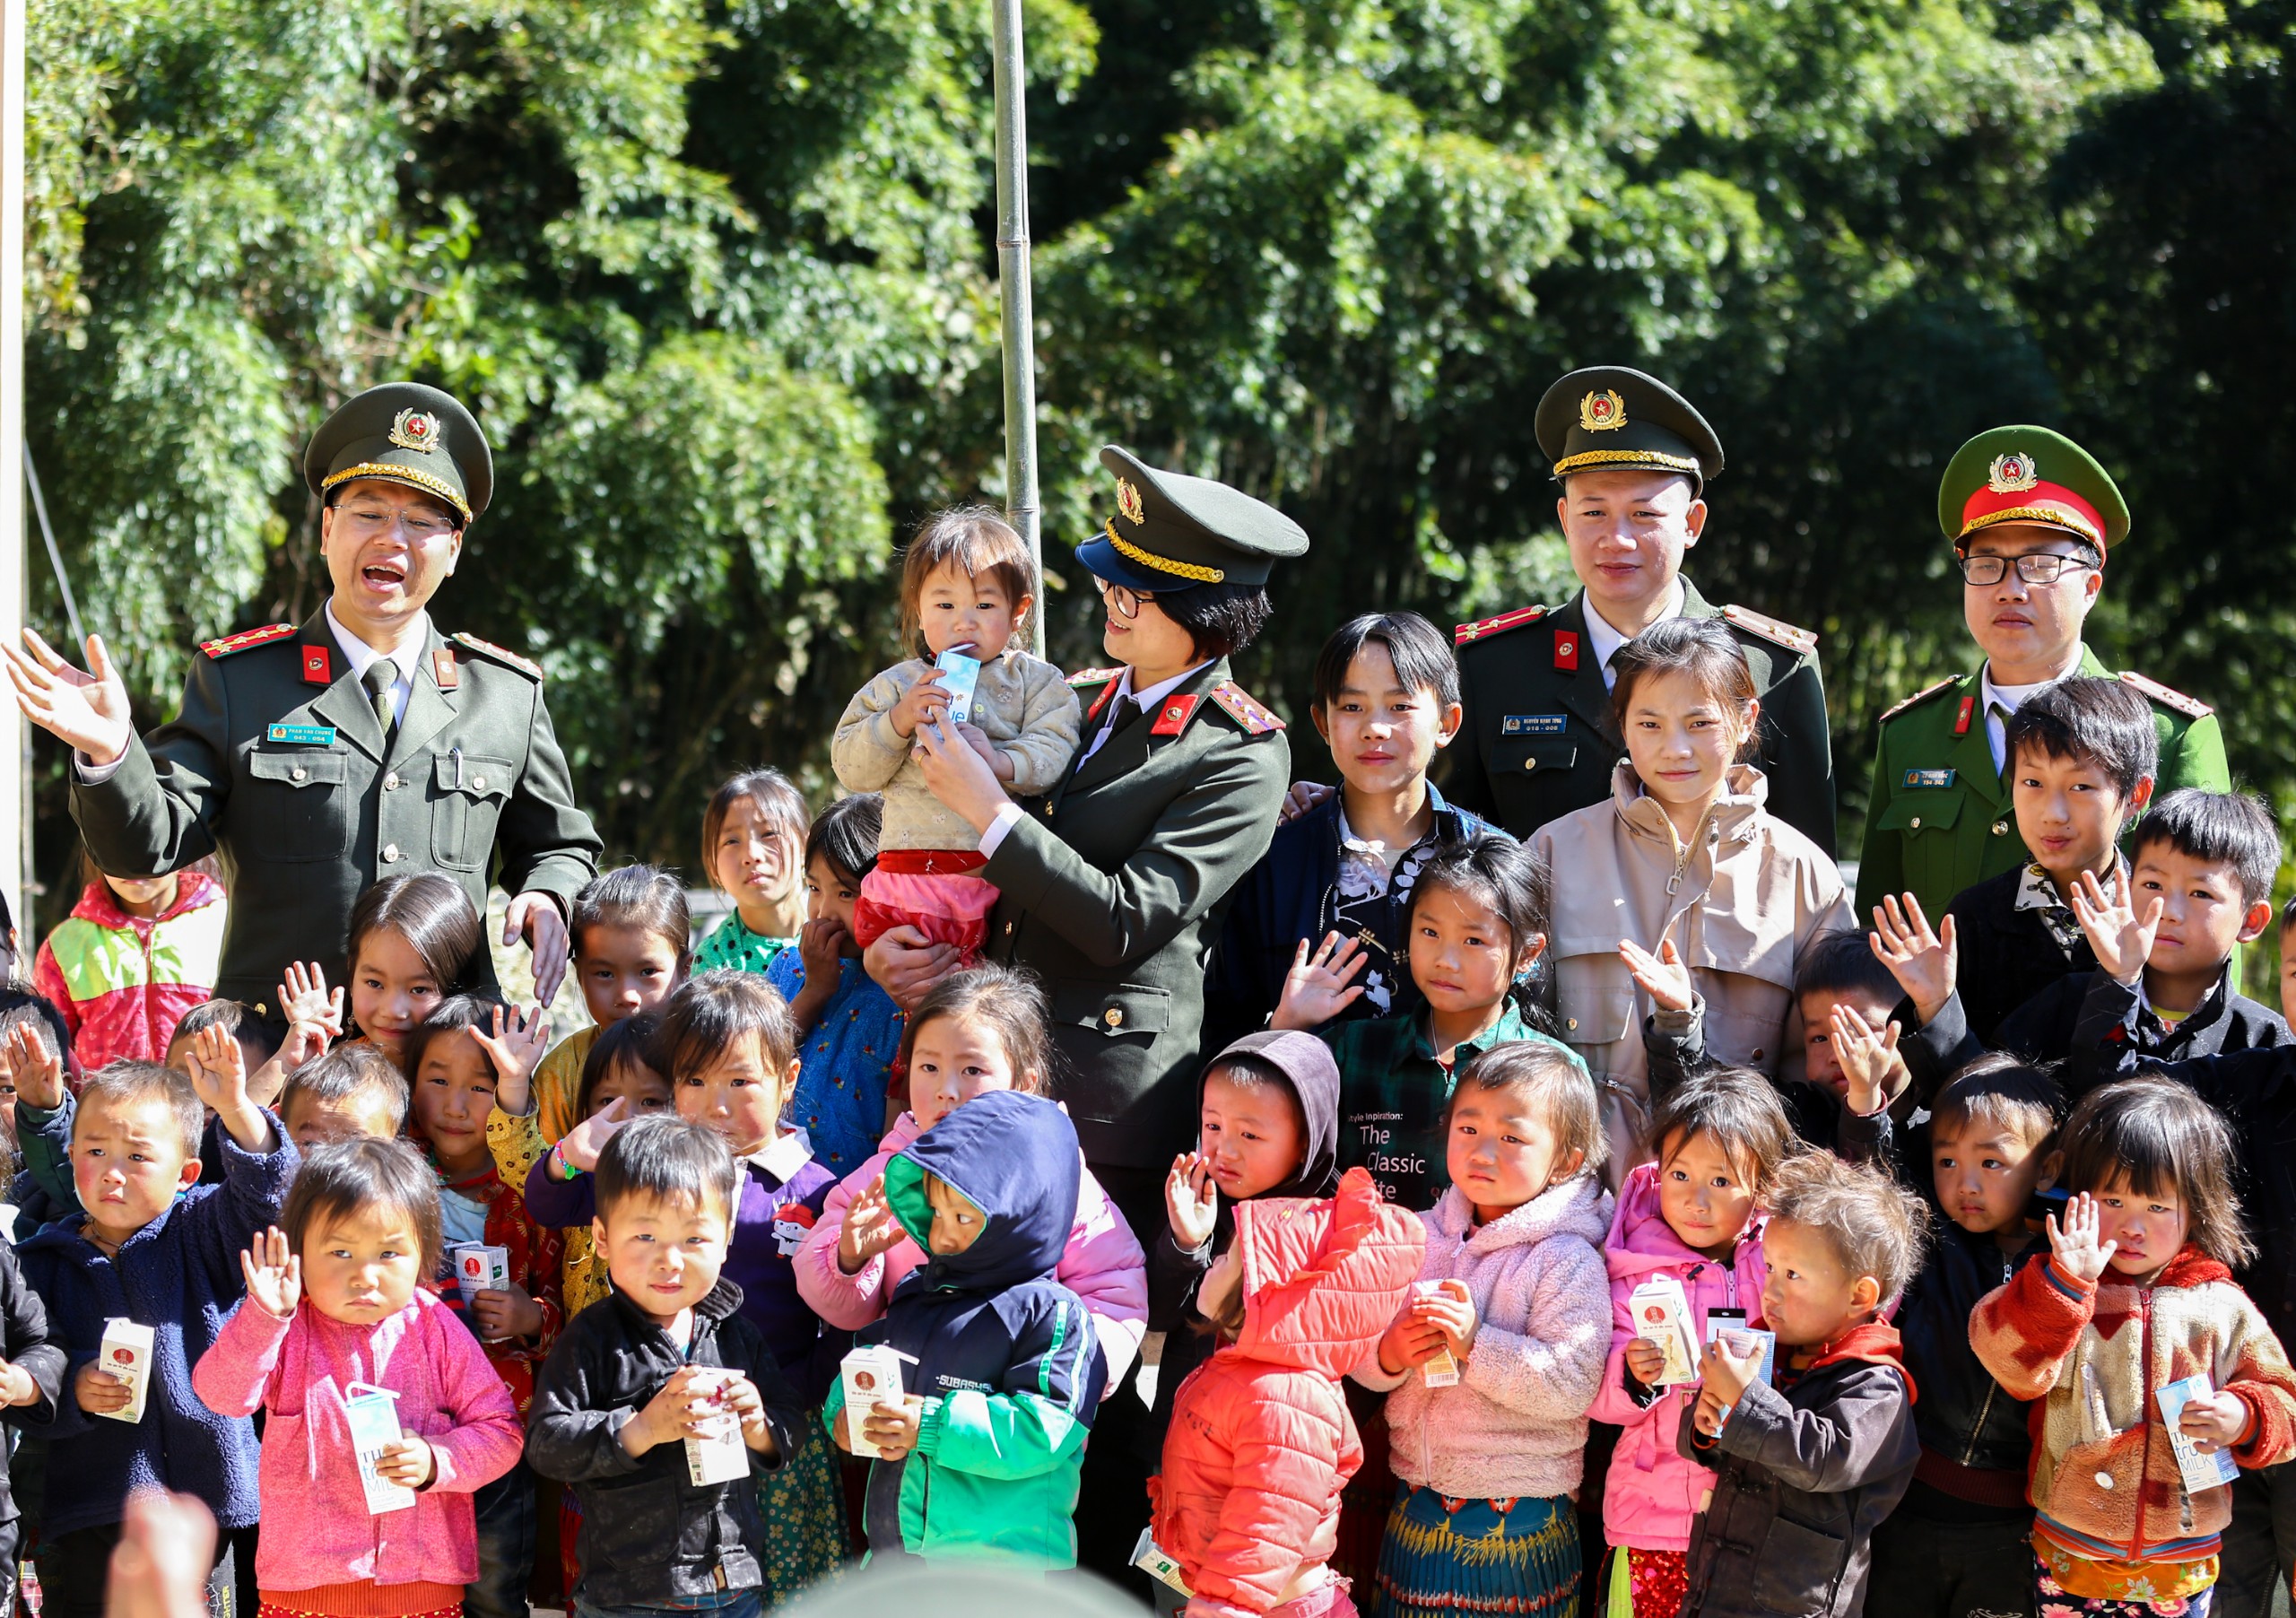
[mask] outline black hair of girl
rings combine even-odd
[[[1517,960],[1534,939],[1544,939],[1549,928],[1552,879],[1545,862],[1528,848],[1500,832],[1487,831],[1440,847],[1419,866],[1411,895],[1405,926],[1415,927],[1417,907],[1433,892],[1450,892],[1494,912],[1508,933],[1509,952]],[[1522,1018],[1545,1031],[1549,1017],[1535,994],[1535,970],[1514,979],[1509,992]]]
[[[719,786],[712,796],[703,816],[700,848],[703,870],[713,885],[718,885],[718,843],[733,805],[747,798],[777,830],[802,841],[811,819],[803,796],[781,771],[769,767],[736,772]]]
[[[857,881],[873,872],[878,861],[883,817],[883,798],[879,793],[858,793],[833,801],[813,822],[804,839],[804,857],[808,870],[816,857],[824,860],[834,871]]]
[[[1714,1066],[1674,1087],[1653,1109],[1646,1141],[1661,1170],[1698,1135],[1707,1135],[1758,1199],[1768,1191],[1783,1162],[1796,1151],[1797,1142],[1773,1082],[1766,1075],[1744,1067]]]
[[[909,1015],[900,1044],[896,1067],[906,1072],[918,1031],[935,1021],[950,1020],[983,1023],[994,1031],[1013,1072],[1016,1090],[1035,1095],[1048,1092],[1057,1055],[1049,1038],[1048,1001],[1032,973],[989,961],[952,972],[930,989]]]
[[[1608,1156],[1608,1136],[1601,1120],[1598,1092],[1579,1060],[1565,1048],[1543,1040],[1520,1040],[1494,1045],[1475,1057],[1459,1075],[1446,1110],[1447,1122],[1463,1099],[1475,1092],[1509,1092],[1521,1095],[1525,1108],[1547,1121],[1554,1139],[1559,1161],[1578,1152],[1583,1157],[1573,1175],[1598,1171]]]
[[[510,1009],[500,996],[489,993],[463,993],[444,997],[406,1037],[402,1052],[403,1069],[411,1085],[419,1077],[424,1057],[430,1045],[442,1038],[457,1038],[484,1052],[461,1031],[478,1027],[491,1036],[494,1011]],[[490,1071],[493,1071],[491,1057],[484,1057]]]
[[[664,1077],[653,1067],[654,1046],[659,1036],[659,1018],[652,1013],[641,1013],[607,1025],[602,1030],[585,1059],[579,1079],[575,1112],[577,1119],[587,1118],[592,1111],[592,1099],[599,1084],[621,1065],[635,1062]]]
[[[372,884],[359,896],[351,913],[346,944],[346,967],[355,972],[363,944],[378,931],[395,932],[408,943],[442,994],[451,994],[465,986],[483,944],[481,920],[461,885],[442,875],[430,873],[388,878]]]
[[[1236,655],[1252,645],[1273,614],[1273,605],[1263,586],[1216,583],[1152,592],[1153,604],[1166,617],[1190,635],[1193,659],[1201,662]]]
[[[778,1086],[796,1052],[798,1035],[785,1000],[761,976],[735,969],[722,969],[700,974],[679,987],[665,1005],[652,1041],[649,1065],[674,1086],[681,1079],[700,1074],[726,1057],[744,1040],[756,1040],[761,1060]]]
[[[1678,617],[1661,621],[1622,644],[1609,661],[1615,678],[1611,695],[1614,720],[1622,735],[1626,732],[1633,692],[1646,677],[1678,674],[1690,675],[1710,702],[1730,713],[1741,715],[1759,696],[1745,656],[1732,632],[1719,618]],[[1750,727],[1741,750],[1740,758],[1752,757],[1756,741]]]
[[[1027,544],[999,509],[982,504],[969,504],[940,511],[926,519],[904,551],[900,599],[901,646],[927,659],[932,656],[922,637],[921,595],[935,571],[951,564],[973,580],[985,575],[1004,593],[1014,612],[1014,638],[1025,646],[1022,631],[1027,617],[1019,611],[1022,600],[1039,597],[1032,559]]]
[[[417,1149],[404,1139],[383,1140],[363,1136],[306,1151],[287,1197],[280,1222],[292,1254],[300,1256],[307,1233],[324,1222],[379,1205],[394,1208],[407,1218],[416,1234],[423,1274],[428,1274],[437,1263],[441,1238],[439,1197],[436,1176]]]
[[[2235,1269],[2254,1260],[2257,1249],[2247,1231],[2233,1177],[2236,1144],[2231,1129],[2220,1114],[2189,1088],[2163,1075],[2147,1074],[2094,1090],[2076,1106],[2062,1134],[2064,1163],[2058,1183],[2069,1192],[2099,1195],[2121,1183],[2139,1195],[2174,1194],[2188,1217],[2187,1240],[2213,1258]]]
[[[691,916],[683,885],[674,874],[648,864],[632,863],[599,874],[579,891],[571,908],[569,929],[574,957],[581,958],[587,929],[599,926],[632,929],[662,939],[674,953],[681,975],[691,967],[692,953]]]

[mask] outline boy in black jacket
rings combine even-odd
[[[1841,1144],[1846,1153],[1883,1158],[1902,1180],[1933,1201],[1933,1245],[1897,1310],[1906,1366],[1920,1393],[1912,1414],[1920,1448],[1913,1481],[1897,1511],[1875,1531],[1866,1618],[2004,1618],[2032,1611],[2028,1405],[2004,1392],[1970,1348],[1967,1321],[1977,1301],[2049,1247],[2028,1224],[2030,1202],[2055,1180],[2061,1097],[2048,1074],[2007,1055],[1989,1055],[1963,1070],[1938,1094],[1927,1123],[1900,1134],[1888,1116],[1844,1118]]]
[[[606,1258],[614,1291],[570,1321],[544,1366],[532,1403],[526,1457],[535,1471],[572,1485],[582,1509],[578,1599],[585,1607],[691,1613],[695,1603],[751,1591],[746,1599],[708,1607],[713,1618],[754,1618],[762,1576],[758,1556],[764,1536],[755,1478],[777,1469],[804,1438],[804,1408],[757,1328],[738,1314],[741,1290],[720,1277],[732,1226],[737,1166],[722,1138],[701,1127],[667,1117],[650,1117],[615,1132],[596,1164],[595,1240]],[[707,1433],[729,1417],[736,1422],[750,1460],[750,1476],[705,1485],[691,1483],[683,1439]]]

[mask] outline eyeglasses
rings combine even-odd
[[[2066,568],[2089,569],[2098,566],[2083,558],[2051,552],[2021,554],[2013,559],[1995,554],[1965,555],[1957,559],[1956,564],[1968,584],[1981,587],[1996,585],[2005,578],[2013,559],[2020,579],[2028,584],[2056,583]]]
[[[1107,604],[1117,614],[1128,621],[1136,620],[1142,603],[1152,603],[1156,598],[1152,593],[1137,592],[1129,587],[1093,576],[1093,581]]]
[[[391,509],[345,506],[340,511],[353,534],[361,539],[379,537],[396,526],[401,529],[411,544],[449,537],[459,532],[460,526],[456,518],[438,511],[418,508]]]

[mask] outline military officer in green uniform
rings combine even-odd
[[[2113,480],[2084,449],[2048,428],[2021,424],[1992,429],[1968,440],[1952,458],[1940,485],[1937,520],[1956,553],[1966,624],[1985,657],[1976,672],[1933,684],[1883,715],[1858,874],[1857,903],[1862,916],[1889,895],[1912,892],[1934,922],[1961,890],[2031,858],[2015,826],[2003,740],[2005,719],[2032,692],[2069,675],[2114,677],[2081,639],[2083,622],[2100,596],[2107,556],[2127,535],[2130,514]],[[2229,772],[2219,724],[2209,707],[2130,671],[2117,675],[2150,700],[2160,735],[2157,796],[2184,786],[2229,791]]]
[[[204,643],[187,677],[179,716],[143,740],[133,732],[127,694],[99,638],[91,637],[83,673],[27,631],[28,654],[8,648],[9,674],[26,715],[76,750],[70,805],[86,845],[104,870],[129,876],[173,871],[214,850],[222,856],[230,903],[217,995],[268,1003],[290,961],[316,961],[341,982],[348,917],[358,894],[379,878],[435,871],[459,883],[483,914],[490,879],[511,895],[505,941],[524,935],[533,952],[538,993],[547,1002],[565,971],[567,909],[596,868],[601,841],[573,797],[535,665],[470,635],[442,636],[427,613],[428,600],[455,569],[469,523],[486,508],[491,489],[491,452],[474,416],[448,394],[413,383],[370,388],[336,410],[314,435],[302,465],[310,490],[323,499],[321,541],[332,596],[301,625],[278,623]]]
[[[1835,809],[1829,727],[1815,634],[1742,607],[1710,605],[1681,573],[1684,552],[1698,544],[1708,517],[1703,486],[1724,469],[1723,446],[1701,414],[1665,383],[1626,367],[1597,367],[1567,374],[1546,391],[1535,413],[1535,434],[1561,490],[1556,509],[1582,590],[1562,607],[1527,606],[1457,629],[1465,715],[1443,788],[1451,798],[1526,839],[1544,823],[1606,798],[1623,742],[1612,714],[1610,656],[1627,639],[1669,616],[1719,617],[1744,651],[1761,702],[1760,762],[1768,780],[1768,807],[1830,853],[1835,848]]]

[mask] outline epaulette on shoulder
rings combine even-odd
[[[296,631],[296,626],[291,623],[275,623],[199,643],[199,650],[212,659],[218,659],[233,654],[292,636]]]
[[[1087,669],[1066,675],[1066,683],[1072,687],[1079,688],[1105,683],[1124,673],[1121,665],[1113,667]]]
[[[2120,680],[2152,701],[2194,719],[2208,717],[2213,710],[2210,705],[2163,685],[2133,671],[2122,671],[2118,676]]]
[[[1257,735],[1283,729],[1285,722],[1258,702],[1231,680],[1216,685],[1210,693],[1213,700],[1249,734]]]
[[[1816,648],[1819,638],[1816,633],[1735,605],[1727,605],[1722,610],[1722,618],[1730,624],[1799,653],[1806,654]]]
[[[506,648],[466,632],[458,632],[450,638],[453,642],[483,657],[509,666],[537,682],[545,679],[544,671],[539,665]]]
[[[1543,605],[1532,605],[1483,620],[1459,624],[1455,627],[1455,646],[1463,646],[1521,625],[1535,622],[1545,614],[1547,608]]]
[[[1922,690],[1901,700],[1881,715],[1877,724],[1885,724],[1914,707],[1936,696],[1959,683],[1958,678],[1947,678]]]

